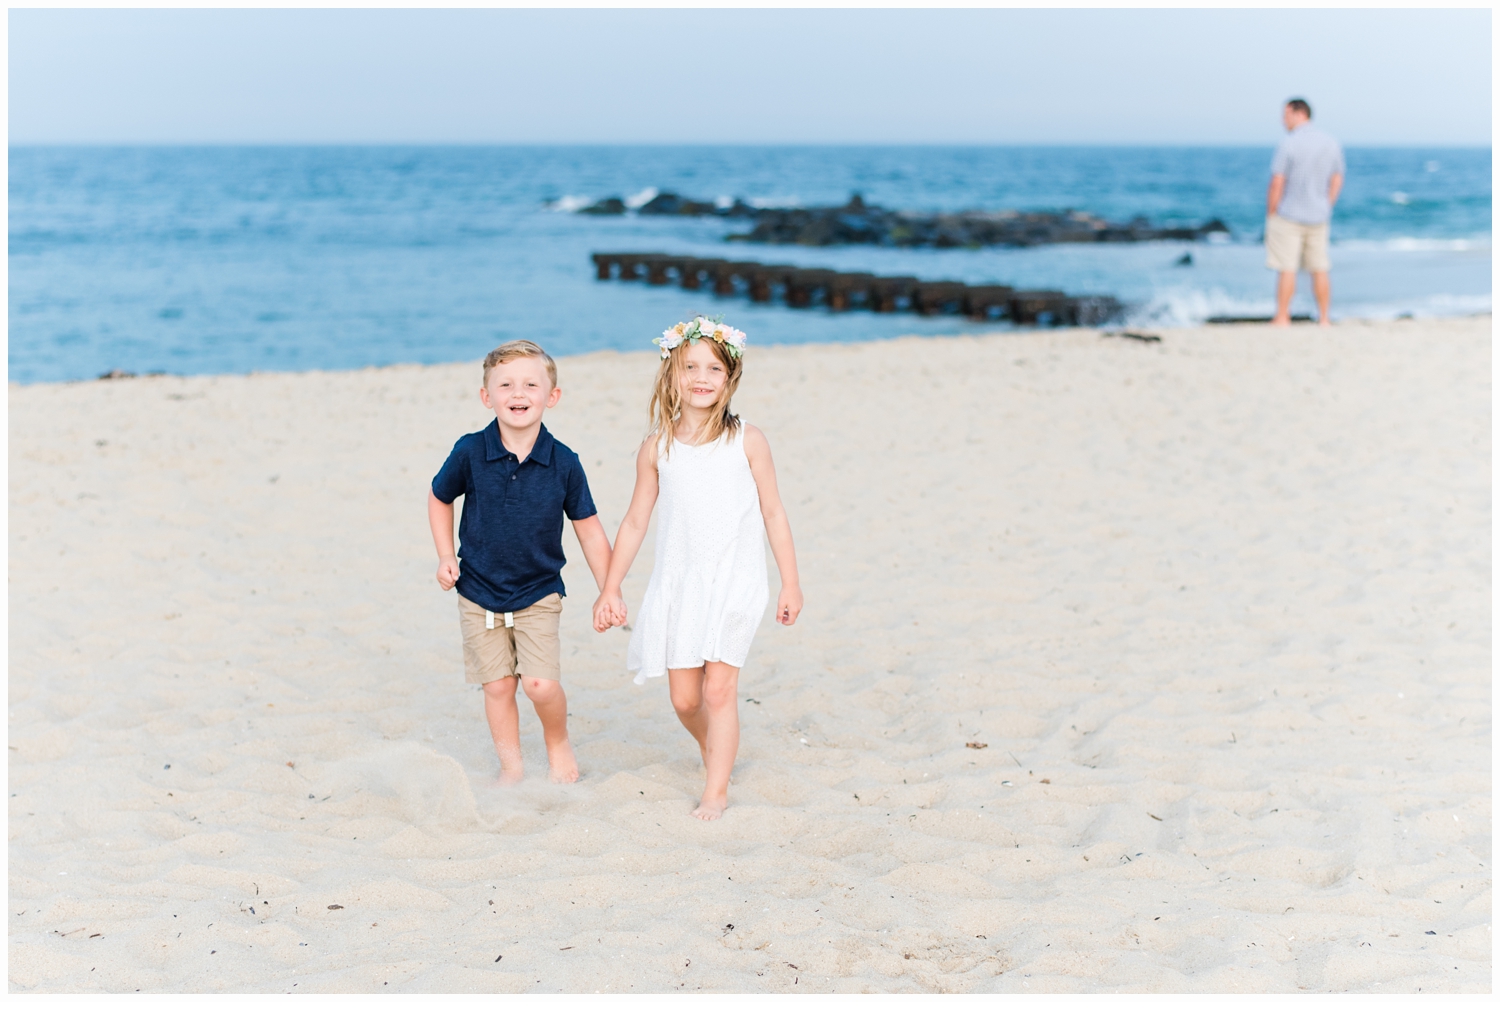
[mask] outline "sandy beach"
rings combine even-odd
[[[658,681],[637,688],[624,668],[626,632],[590,630],[594,586],[569,530],[562,654],[581,782],[549,784],[535,715],[522,705],[527,782],[501,789],[476,687],[464,685],[454,597],[437,589],[424,505],[427,485],[457,436],[486,424],[477,363],[322,373],[150,378],[10,388],[9,971],[11,992],[289,991],[660,992],[1489,991],[1491,979],[1491,318],[1170,330],[1155,344],[1081,330],[752,349],[736,408],[769,436],[800,555],[807,610],[791,630],[765,620],[741,680],[743,739],[726,819],[705,825],[687,816],[702,781],[696,752]],[[582,457],[610,536],[625,511],[656,358],[647,351],[560,359],[562,398],[547,424]],[[625,589],[637,607],[649,573],[649,542]]]

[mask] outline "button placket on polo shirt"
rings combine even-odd
[[[509,474],[509,480],[504,484],[505,489],[504,502],[507,507],[511,505],[514,499],[515,485],[521,464],[513,454],[507,454],[504,461],[508,464]]]

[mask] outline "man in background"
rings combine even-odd
[[[1278,146],[1272,160],[1265,234],[1268,267],[1278,272],[1276,313],[1271,322],[1282,326],[1290,324],[1290,309],[1299,269],[1310,272],[1321,325],[1330,326],[1329,227],[1332,211],[1344,181],[1345,161],[1338,141],[1311,124],[1312,113],[1307,101],[1295,97],[1283,107],[1283,122],[1288,133]]]

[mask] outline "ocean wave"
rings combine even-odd
[[[1273,297],[1253,298],[1239,297],[1218,288],[1204,289],[1178,288],[1158,292],[1145,302],[1131,307],[1127,313],[1126,324],[1138,326],[1174,327],[1198,326],[1213,317],[1269,317],[1275,309]],[[1334,301],[1333,318],[1382,319],[1448,317],[1480,314],[1492,312],[1492,296],[1488,294],[1463,295],[1440,293],[1395,302],[1375,301]],[[1294,312],[1307,311],[1294,306]]]
[[[564,213],[574,213],[593,204],[594,200],[588,197],[573,195],[566,195],[547,202],[543,206],[548,210]]]
[[[1334,242],[1335,246],[1340,250],[1397,252],[1491,252],[1491,241],[1489,237],[1447,238],[1398,236],[1382,239],[1356,239]]]
[[[1127,323],[1131,325],[1167,327],[1199,325],[1210,317],[1221,316],[1239,317],[1263,315],[1269,317],[1274,310],[1274,301],[1269,298],[1245,298],[1235,296],[1219,288],[1204,289],[1178,288],[1155,293],[1146,303],[1132,307],[1127,314]]]
[[[660,191],[655,187],[649,187],[629,197],[625,198],[623,202],[627,209],[636,210],[648,203],[658,195]]]
[[[749,206],[759,209],[790,209],[802,207],[802,201],[799,196],[793,195],[791,196],[749,197],[745,201]]]
[[[1492,295],[1473,295],[1438,294],[1402,303],[1379,303],[1373,302],[1351,305],[1333,315],[1372,319],[1392,319],[1404,317],[1420,318],[1474,315],[1492,312]]]

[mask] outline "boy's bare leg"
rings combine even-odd
[[[707,717],[705,752],[705,788],[699,804],[691,814],[703,820],[719,819],[727,807],[727,791],[739,743],[739,727],[737,703],[737,688],[738,668],[719,662],[706,662],[703,684],[703,709]]]
[[[577,782],[579,772],[567,731],[567,705],[564,691],[559,681],[530,677],[522,679],[524,691],[533,704],[542,725],[549,766],[549,780],[559,783]]]
[[[501,765],[500,782],[507,784],[519,782],[523,777],[523,765],[519,739],[519,717],[515,697],[517,679],[513,677],[505,677],[483,684],[483,690],[486,716]]]
[[[705,672],[703,667],[687,669],[668,669],[670,697],[679,720],[698,743],[705,770],[707,766],[707,741],[708,723],[703,704],[703,695]]]

